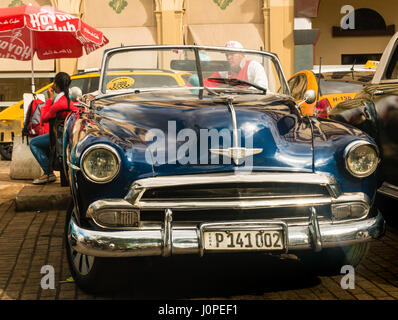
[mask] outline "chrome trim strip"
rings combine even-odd
[[[237,123],[236,112],[233,105],[233,98],[229,97],[227,100],[227,104],[231,114],[232,119],[233,137],[233,148],[237,148],[239,147],[238,140],[238,128]],[[237,163],[239,162],[234,159],[235,164],[237,165]]]
[[[139,203],[138,202],[144,192],[142,189],[158,188],[167,187],[199,185],[207,184],[242,183],[257,183],[266,182],[305,184],[313,184],[326,186],[332,197],[337,198],[341,192],[336,180],[332,176],[318,173],[275,173],[253,172],[248,173],[235,171],[234,173],[224,173],[206,174],[188,175],[164,176],[141,179],[134,182],[125,198],[125,199],[133,204]]]
[[[190,45],[138,45],[136,46],[128,46],[112,48],[107,50],[105,54],[108,55],[117,51],[145,50],[152,49],[176,49],[180,48],[185,49],[213,50],[227,51],[236,52],[241,52],[257,54],[261,54],[273,58],[278,59],[276,55],[270,52],[251,49],[245,49],[221,47],[214,46]],[[105,69],[100,69],[103,70]]]
[[[175,202],[169,201],[142,201],[136,204],[135,207],[144,210],[155,210],[168,208],[184,210],[207,209],[214,209],[218,208],[229,209],[252,209],[286,207],[295,207],[311,205],[311,206],[332,204],[331,197],[322,197],[304,198],[294,197],[296,198],[291,198],[259,200],[232,200],[204,201],[200,199],[196,201],[179,201]]]
[[[211,184],[215,183],[219,184],[226,183],[243,183],[266,182],[278,182],[283,183],[288,182],[300,184],[301,183],[326,185],[334,182],[330,176],[324,174],[310,173],[275,173],[253,172],[248,173],[240,172],[236,172],[232,173],[223,173],[207,174],[187,175],[165,176],[136,180],[133,186],[137,186],[137,189],[142,188],[150,188],[161,187],[178,186],[204,184]]]
[[[236,116],[236,112],[233,105],[233,97],[226,97],[227,104],[231,114],[232,119],[233,137],[233,147],[226,149],[209,149],[210,152],[214,154],[226,156],[232,159],[236,167],[239,165],[239,160],[244,158],[258,154],[264,150],[261,148],[251,149],[239,147],[238,138],[238,129]]]
[[[77,171],[81,170],[81,168],[73,164],[67,160],[67,163],[68,167],[72,169]]]
[[[71,244],[74,249],[83,254],[100,257],[123,257],[146,256],[162,256],[164,251],[163,246],[163,222],[146,227],[142,227],[135,230],[121,231],[93,231],[78,226],[73,218],[70,222],[71,233],[76,242]],[[362,221],[348,222],[343,224],[323,223],[318,226],[323,248],[342,246],[368,241],[379,238],[385,233],[385,222],[380,212],[379,215]],[[201,254],[201,242],[199,229],[196,224],[191,225],[181,224],[172,224],[171,246],[173,254]],[[311,236],[309,230],[309,224],[297,225],[286,222],[287,228],[287,250],[312,250]],[[281,225],[281,221],[234,221],[235,227],[259,226],[268,224],[273,222]],[[231,222],[223,222],[227,225],[231,225]],[[212,224],[205,224],[208,228]]]
[[[302,197],[292,195],[291,199],[286,197],[276,198],[250,199],[222,200],[214,200],[206,201],[202,199],[198,199],[194,201],[184,201],[183,199],[176,201],[165,201],[161,200],[147,201],[141,201],[132,205],[132,208],[137,208],[143,210],[161,210],[166,208],[184,210],[207,209],[245,209],[291,207],[313,206],[355,202],[363,202],[369,209],[370,205],[370,199],[366,194],[358,193],[346,193],[337,198],[333,198],[325,196]]]

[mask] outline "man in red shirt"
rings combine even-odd
[[[72,111],[76,111],[78,110],[70,100],[69,95],[69,88],[71,81],[69,75],[63,72],[59,72],[55,77],[53,86],[48,89],[49,98],[46,102],[41,111],[41,125],[42,125],[52,119],[57,118],[61,118],[65,119],[68,114]],[[43,184],[56,181],[56,178],[49,160],[50,138],[50,134],[45,134],[33,138],[30,142],[30,149],[43,170],[44,174],[40,177],[34,180],[32,184]],[[54,91],[57,95],[54,100]]]
[[[259,62],[252,60],[246,58],[244,54],[237,52],[229,52],[231,53],[226,53],[226,57],[229,63],[230,67],[230,71],[224,71],[216,72],[208,78],[218,78],[235,79],[247,81],[253,84],[261,87],[268,90],[268,80],[263,66]],[[226,43],[225,47],[239,49],[243,49],[242,44],[237,41],[230,40]],[[211,80],[205,79],[204,81],[206,86],[215,86]]]

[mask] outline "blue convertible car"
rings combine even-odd
[[[374,141],[360,130],[334,121],[304,116],[292,98],[277,57],[273,54],[261,51],[195,46],[136,46],[111,49],[104,53],[99,89],[88,98],[82,111],[70,115],[66,121],[63,140],[64,164],[73,198],[67,213],[65,230],[67,255],[72,274],[78,285],[87,291],[101,290],[107,269],[113,258],[155,256],[249,253],[295,254],[314,272],[339,272],[343,265],[357,266],[367,251],[370,240],[384,235],[384,221],[374,204],[379,153]]]

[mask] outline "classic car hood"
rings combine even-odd
[[[113,130],[115,135],[126,131],[126,127],[147,146],[146,159],[152,162],[155,174],[159,175],[180,174],[188,174],[203,172],[229,171],[244,167],[250,170],[313,172],[312,133],[308,120],[297,116],[291,100],[282,96],[258,96],[254,97],[239,96],[232,101],[232,109],[225,98],[217,98],[198,100],[167,100],[149,101],[141,97],[129,97],[97,100],[94,104],[98,118],[97,123]],[[242,148],[257,149],[254,156],[237,160],[238,166],[228,157],[223,157],[217,154],[234,146],[234,144]],[[236,126],[234,124],[233,110],[235,110]],[[234,140],[234,127],[237,134]]]

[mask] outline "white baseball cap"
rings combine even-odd
[[[226,43],[225,47],[230,48],[244,49],[243,48],[243,47],[241,43],[237,41],[231,40]]]
[[[76,102],[82,98],[82,90],[78,87],[75,86],[75,87],[70,88],[69,91],[72,101]]]

